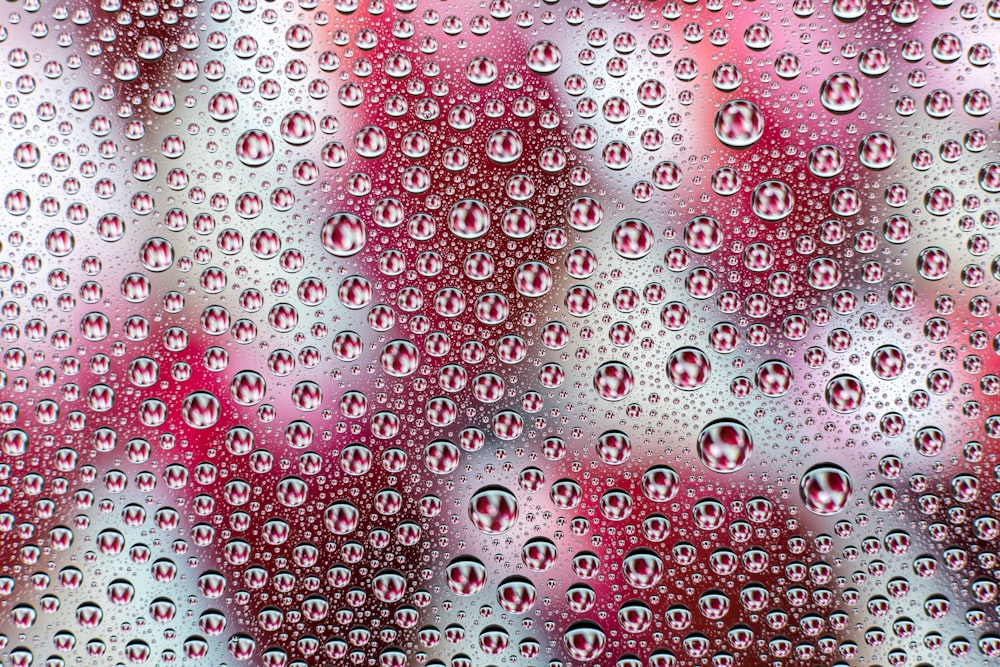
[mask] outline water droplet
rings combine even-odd
[[[802,477],[800,483],[800,495],[807,509],[816,514],[826,516],[835,514],[843,510],[847,506],[853,492],[853,484],[849,475],[840,467],[833,464],[820,464],[809,469]]]

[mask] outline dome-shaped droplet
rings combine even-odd
[[[722,143],[731,148],[746,148],[753,145],[763,136],[764,128],[764,117],[757,106],[751,102],[741,99],[737,99],[725,103],[716,114],[714,127],[716,136]]]
[[[731,473],[745,466],[748,461],[753,450],[753,441],[750,433],[746,426],[736,420],[725,419],[711,423],[704,428],[698,436],[697,447],[699,458],[704,465],[711,470],[722,473]]]
[[[469,506],[469,516],[474,526],[483,533],[490,534],[501,534],[510,530],[518,519],[518,504],[516,496],[503,486],[489,486],[481,489],[472,496]]]
[[[546,75],[554,73],[561,66],[562,60],[562,54],[557,45],[550,41],[544,40],[537,41],[528,49],[525,59],[529,69],[537,74]]]
[[[853,483],[847,472],[842,468],[833,464],[820,464],[809,469],[802,477],[800,481],[800,494],[804,504],[809,511],[819,515],[830,515],[838,513],[844,509],[850,500],[853,489]]]

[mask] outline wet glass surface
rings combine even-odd
[[[65,4],[20,0],[0,11],[0,155],[6,156],[0,229],[0,659],[7,667],[140,664],[405,667],[930,666],[1000,664],[1000,466],[1000,204],[997,67],[1000,2],[872,0],[558,2],[395,0],[79,0]]]

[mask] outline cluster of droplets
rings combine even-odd
[[[274,7],[254,1],[101,3],[73,8],[24,2],[0,28],[9,78],[4,148],[13,157],[0,248],[0,527],[4,556],[0,658],[17,667],[106,659],[121,664],[189,662],[460,667],[487,664],[735,665],[790,660],[813,664],[922,664],[999,657],[996,470],[1000,261],[990,253],[1000,162],[991,160],[993,51],[984,36],[1000,16],[1000,5],[893,2],[883,12],[863,0],[793,1],[796,28],[767,9],[714,1],[614,8],[593,0],[584,8],[493,0],[486,6],[306,0]]]

